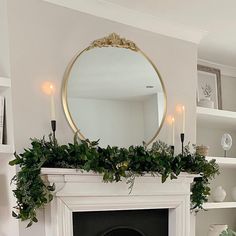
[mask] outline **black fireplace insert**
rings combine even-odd
[[[106,211],[79,212],[73,212],[73,236],[168,236],[168,209],[146,209],[144,210],[128,210]]]
[[[108,230],[100,236],[122,236],[126,235],[133,236],[144,236],[146,235],[137,229],[131,227],[123,226],[117,226],[119,227],[114,227]]]

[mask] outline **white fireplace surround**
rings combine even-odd
[[[55,183],[56,189],[54,199],[45,209],[45,226],[46,236],[73,236],[72,212],[95,211],[124,210],[141,209],[160,209],[169,208],[169,236],[190,236],[190,186],[195,176],[181,172],[177,180],[168,180],[162,185],[161,178],[148,175],[136,178],[134,186],[130,195],[129,190],[125,180],[117,183],[102,183],[102,176],[91,172],[81,172],[76,170],[70,169],[43,168],[41,172],[43,177],[51,184]]]

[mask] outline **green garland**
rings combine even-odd
[[[41,167],[60,168],[71,168],[80,169],[86,171],[91,171],[102,174],[104,182],[120,182],[122,178],[126,178],[132,189],[135,177],[144,175],[146,173],[150,173],[155,176],[157,174],[162,177],[163,184],[169,176],[172,179],[176,179],[181,172],[185,172],[193,174],[198,174],[201,176],[194,179],[191,197],[192,209],[201,209],[209,194],[210,194],[209,181],[219,173],[219,168],[214,159],[209,162],[204,157],[194,153],[190,153],[188,146],[185,148],[184,155],[180,154],[176,156],[172,155],[170,147],[161,141],[154,143],[151,149],[141,146],[131,146],[127,148],[110,147],[102,148],[98,146],[98,142],[82,141],[78,143],[78,139],[76,135],[73,144],[63,145],[58,145],[49,135],[49,141],[46,140],[32,139],[31,148],[25,150],[21,155],[15,154],[15,159],[9,162],[10,165],[19,165],[20,169],[18,173],[13,177],[13,181],[16,185],[16,189],[12,191],[17,199],[16,211],[11,214],[18,219],[25,220],[30,220],[28,226],[32,226],[33,222],[37,222],[36,210],[48,203],[53,199],[54,186],[49,186],[44,183],[40,176]]]

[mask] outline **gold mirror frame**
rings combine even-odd
[[[74,56],[67,67],[64,76],[62,86],[62,102],[65,115],[72,129],[75,133],[77,132],[80,139],[85,140],[86,140],[86,138],[80,131],[80,130],[75,123],[68,108],[67,91],[67,87],[70,73],[73,66],[76,61],[81,54],[87,51],[97,47],[101,48],[104,47],[115,47],[128,49],[136,52],[139,53],[145,57],[149,62],[152,66],[156,72],[160,80],[163,90],[165,103],[164,106],[164,114],[160,125],[157,131],[154,136],[147,142],[143,145],[147,146],[153,142],[155,140],[163,126],[165,120],[167,108],[167,99],[166,90],[161,76],[158,70],[154,64],[147,56],[143,51],[139,49],[135,43],[131,41],[121,37],[115,33],[113,33],[108,36],[94,41],[86,48]]]

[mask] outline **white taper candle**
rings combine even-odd
[[[51,120],[56,120],[55,109],[55,103],[54,94],[54,90],[53,85],[50,85],[51,95]]]
[[[173,116],[172,119],[172,123],[171,121],[172,127],[172,144],[174,147],[175,143],[175,120]]]
[[[183,124],[182,129],[182,133],[185,133],[185,106],[182,106],[182,114]]]

